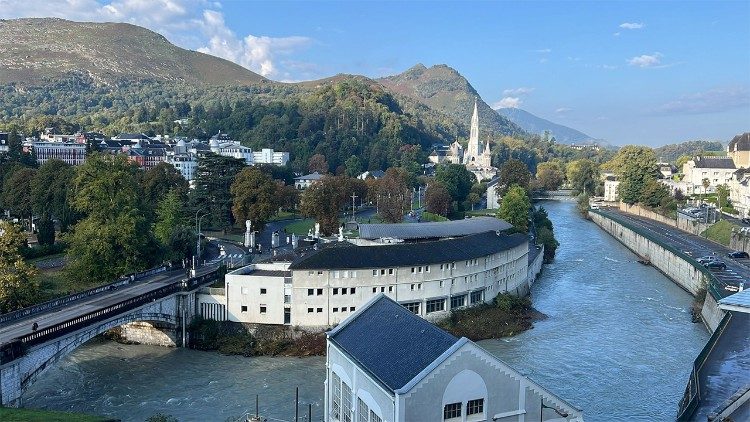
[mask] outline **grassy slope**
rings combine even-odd
[[[726,246],[729,246],[731,237],[732,228],[737,227],[725,220],[723,220],[714,224],[701,234],[701,235],[706,237],[718,243],[720,243]]]

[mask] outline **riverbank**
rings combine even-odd
[[[73,413],[54,411],[31,409],[6,408],[0,407],[0,420],[4,422],[114,422],[119,420],[80,413]]]
[[[437,325],[449,332],[457,337],[466,337],[474,341],[511,337],[532,328],[534,322],[545,319],[546,315],[534,309],[529,296],[519,297],[507,293],[499,295],[493,302],[453,311],[448,318],[438,322]]]

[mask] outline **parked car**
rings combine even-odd
[[[740,285],[745,286],[745,283],[741,282],[728,282],[724,287],[725,290],[733,292],[737,292],[740,291]]]
[[[719,260],[712,260],[702,265],[708,269],[713,269],[726,270],[726,264],[723,262]]]
[[[715,256],[704,256],[697,259],[697,260],[700,264],[704,265],[709,262],[713,261],[717,259]]]
[[[741,219],[742,223],[749,224],[750,224],[750,218],[749,218],[746,217]]]
[[[601,207],[597,204],[592,204],[590,207],[591,210],[599,210],[600,208]]]
[[[734,251],[727,254],[728,257],[736,259],[746,259],[750,258],[750,256],[747,252],[743,251]]]

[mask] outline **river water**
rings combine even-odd
[[[554,263],[546,267],[532,289],[533,306],[550,317],[536,323],[534,329],[508,339],[482,341],[481,346],[583,410],[586,421],[672,421],[693,360],[710,336],[702,325],[691,323],[689,310],[692,298],[655,269],[637,264],[635,255],[592,223],[579,217],[572,202],[545,202],[561,245]],[[259,397],[261,413],[270,418],[293,420],[294,387],[299,387],[301,414],[307,416],[307,404],[312,404],[314,421],[322,420],[323,381],[325,376],[325,358],[245,358],[191,350],[125,345],[94,339],[40,377],[23,396],[23,405],[30,407],[77,411],[105,415],[128,421],[141,421],[157,413],[171,414],[181,421],[227,421],[254,409],[256,393]]]

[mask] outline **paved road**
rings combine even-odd
[[[736,292],[736,287],[743,282],[746,289],[750,287],[750,260],[744,259],[733,259],[726,256],[732,250],[726,247],[699,236],[693,235],[668,225],[641,217],[628,214],[612,208],[601,209],[603,213],[614,214],[643,230],[648,231],[666,243],[671,245],[696,259],[704,256],[715,255],[728,265],[726,270],[711,270],[720,283],[719,290],[723,297],[727,296]],[[727,290],[727,286],[735,287],[735,291]]]
[[[185,269],[178,269],[158,274],[149,278],[120,288],[76,301],[67,306],[53,309],[48,312],[31,316],[20,320],[0,325],[0,344],[4,344],[17,337],[32,333],[32,326],[35,321],[39,324],[38,329],[43,329],[50,326],[70,320],[78,316],[110,306],[131,298],[141,295],[189,277]],[[200,268],[197,275],[202,275],[216,269],[216,265]]]

